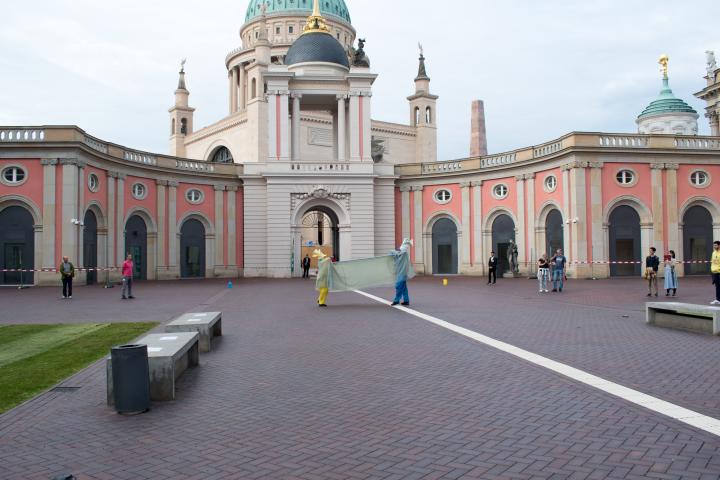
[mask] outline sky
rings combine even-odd
[[[438,95],[438,144],[440,160],[463,158],[469,154],[471,100],[481,99],[485,101],[490,154],[545,143],[572,131],[636,132],[635,118],[662,88],[658,59],[662,53],[670,56],[670,83],[676,95],[691,104],[700,114],[700,134],[710,134],[703,103],[692,97],[705,86],[705,50],[717,50],[720,60],[720,36],[717,29],[720,7],[718,0],[671,1],[667,0],[460,0],[450,3],[427,0],[346,0],[356,31],[366,42],[372,70],[379,74],[373,92],[373,119],[409,124],[410,111],[406,97],[414,92],[413,80],[417,72],[418,41],[424,45],[432,93]],[[122,2],[89,0],[37,0],[22,8],[4,8],[0,37],[0,126],[75,125],[106,141],[158,153],[169,152],[169,114],[181,58],[187,58],[187,81],[195,114],[196,130],[227,116],[227,72],[223,63],[227,53],[240,46],[239,32],[249,0],[126,0]]]

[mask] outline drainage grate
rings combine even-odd
[[[56,387],[51,390],[52,392],[65,393],[73,393],[79,390],[82,387]]]

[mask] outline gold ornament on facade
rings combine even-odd
[[[325,19],[321,14],[319,0],[314,0],[314,4],[313,13],[309,16],[306,24],[304,28],[303,34],[309,33],[313,33],[317,32],[330,34],[330,30],[326,23]]]
[[[663,74],[664,78],[668,78],[668,74],[669,56],[665,54],[664,54],[660,56],[659,63],[661,66],[661,71]]]

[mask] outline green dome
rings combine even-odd
[[[648,106],[640,115],[637,119],[658,115],[677,113],[683,113],[698,114],[695,110],[683,100],[675,97],[669,86],[669,82],[668,78],[663,78],[663,89],[660,93],[659,97],[648,105]]]
[[[313,5],[313,0],[251,0],[246,13],[246,23],[262,15],[261,5],[265,2],[267,8],[266,14],[291,13],[295,13],[301,16],[307,16],[312,13]],[[321,14],[338,18],[348,23],[352,22],[346,5],[343,0],[321,0],[320,3]]]

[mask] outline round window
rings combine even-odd
[[[26,172],[21,167],[17,166],[12,166],[6,168],[2,170],[2,177],[3,183],[10,185],[19,185],[25,182],[26,176]]]
[[[141,200],[145,198],[147,194],[147,189],[145,185],[140,183],[137,183],[132,186],[132,193],[135,198],[139,200]]]
[[[620,185],[629,186],[635,183],[636,177],[635,173],[633,171],[624,169],[626,170],[621,170],[617,173],[616,178],[617,181]]]
[[[449,203],[452,198],[452,192],[446,189],[441,189],[437,191],[436,191],[434,195],[435,200],[436,202],[441,204],[445,204]]]
[[[552,175],[545,178],[544,184],[546,191],[550,192],[554,192],[556,190],[558,182],[557,183],[557,178]]]
[[[98,191],[100,186],[100,182],[98,177],[96,174],[92,173],[88,176],[88,187],[91,192],[96,192]]]
[[[186,198],[189,203],[196,204],[202,203],[203,199],[204,199],[204,195],[202,191],[198,189],[189,189],[186,193]]]
[[[493,189],[493,194],[495,198],[499,199],[503,199],[507,197],[509,193],[509,190],[506,184],[497,184]]]
[[[710,178],[707,172],[700,170],[698,170],[691,173],[690,177],[690,181],[693,186],[698,187],[703,187],[708,186]]]

